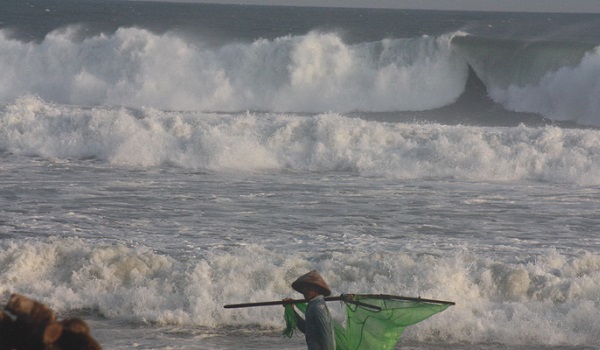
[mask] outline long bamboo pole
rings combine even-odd
[[[429,303],[440,304],[455,305],[455,302],[439,300],[431,299],[426,299],[418,297],[411,297],[399,296],[384,294],[356,294],[363,298],[381,299],[386,300],[409,301]]]
[[[343,294],[339,296],[329,297],[324,297],[325,301],[343,301],[355,304],[357,305],[381,310],[379,307],[367,304],[354,299],[354,296],[358,296],[361,298],[367,298],[388,300],[407,301],[454,305],[456,304],[454,302],[419,298],[398,296],[382,294]],[[290,300],[273,301],[233,304],[223,305],[226,309],[264,306],[283,305],[290,305],[309,302],[311,300],[305,299],[292,299]]]
[[[224,305],[224,308],[236,308],[255,307],[261,306],[284,305],[291,305],[301,303],[306,303],[310,301],[309,299],[292,299],[288,300],[259,302],[235,304]],[[325,301],[338,301],[345,300],[346,296],[345,295],[341,295],[336,297],[324,297]]]

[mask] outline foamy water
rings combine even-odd
[[[25,43],[3,37],[0,41],[0,65],[9,72],[0,89],[0,100],[13,99],[29,92],[56,102],[83,105],[109,105],[144,106],[167,109],[214,110],[220,111],[261,110],[311,112],[326,110],[350,111],[355,110],[377,111],[429,109],[445,105],[456,99],[463,89],[467,74],[467,64],[452,55],[449,43],[452,37],[384,40],[380,42],[351,45],[345,44],[337,34],[312,32],[302,36],[290,36],[269,40],[258,40],[250,44],[230,44],[217,48],[187,42],[173,34],[156,35],[148,31],[134,28],[123,28],[112,34],[76,40],[77,26],[48,34],[41,43]],[[431,79],[423,80],[423,74],[428,74]]]
[[[503,47],[501,43],[461,40],[467,34],[463,32],[451,33],[437,37],[426,36],[404,39],[385,39],[377,42],[346,44],[337,33],[310,32],[304,35],[280,37],[272,40],[262,39],[249,43],[234,43],[216,47],[185,39],[175,34],[167,33],[159,35],[140,28],[122,28],[113,33],[80,39],[82,28],[73,26],[49,33],[41,42],[23,42],[9,37],[0,30],[0,66],[5,72],[0,88],[0,101],[10,101],[27,94],[33,94],[47,100],[65,104],[143,107],[174,110],[316,112],[329,111],[348,112],[419,111],[430,110],[452,104],[463,93],[470,65],[487,86],[490,97],[510,111],[535,113],[554,121],[571,121],[584,125],[599,126],[597,94],[600,60],[597,50],[588,43],[573,47],[557,43],[554,49],[561,53],[548,56],[549,47],[535,47],[521,57],[510,57],[519,47]],[[498,62],[507,66],[498,70]],[[452,42],[458,36],[458,45]]]
[[[105,349],[304,349],[303,337],[283,338],[283,309],[278,307],[225,310],[225,304],[297,297],[289,283],[308,270],[319,269],[335,293],[383,293],[455,301],[456,305],[406,330],[399,346],[406,349],[594,349],[599,342],[600,258],[599,240],[600,142],[598,127],[598,39],[593,35],[597,20],[592,16],[454,13],[251,7],[178,4],[89,2],[66,5],[59,2],[32,2],[26,7],[11,1],[0,17],[0,173],[0,296],[20,292],[49,305],[61,315],[77,315],[89,320],[93,333]],[[334,319],[344,321],[343,307],[331,303]],[[177,20],[165,23],[165,13]]]
[[[111,348],[127,348],[133,340],[116,329],[130,328],[139,335],[134,342],[144,348],[156,348],[149,343],[192,349],[236,348],[250,334],[265,338],[267,345],[256,339],[256,346],[302,348],[302,343],[277,336],[283,324],[280,308],[225,310],[223,304],[280,299],[292,295],[289,283],[305,269],[320,269],[336,293],[390,293],[456,301],[457,305],[407,330],[405,339],[419,348],[441,343],[462,348],[467,344],[502,344],[503,348],[520,347],[543,348],[555,346],[578,347],[594,344],[599,333],[594,325],[600,281],[597,228],[598,188],[523,181],[500,182],[433,179],[390,179],[324,171],[306,171],[259,173],[199,172],[178,168],[166,169],[117,166],[97,161],[44,161],[19,163],[14,161],[3,181],[3,249],[0,255],[2,294],[17,291],[45,301],[61,313],[92,315],[103,344]],[[344,320],[341,306],[332,304],[336,320]]]
[[[366,176],[417,179],[425,177],[491,181],[534,180],[591,185],[599,184],[600,144],[595,129],[566,129],[552,126],[507,128],[493,127],[448,126],[436,124],[383,123],[329,113],[308,116],[276,113],[221,114],[197,112],[166,112],[150,108],[139,110],[120,108],[83,108],[47,103],[35,97],[25,97],[7,106],[2,110],[0,147],[7,153],[63,159],[94,159],[116,165],[135,166],[175,166],[187,169],[225,171],[313,171],[320,172],[339,171]]]

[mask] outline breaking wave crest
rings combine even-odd
[[[312,32],[302,36],[289,36],[271,40],[259,39],[250,44],[232,43],[216,48],[186,41],[172,34],[157,35],[143,29],[121,28],[113,34],[77,39],[77,26],[49,33],[41,43],[25,43],[10,39],[0,31],[0,68],[5,72],[0,88],[0,100],[9,100],[29,93],[54,102],[82,105],[100,105],[149,106],[162,109],[235,111],[246,110],[310,112],[365,110],[370,111],[421,110],[439,107],[450,103],[460,95],[467,77],[467,65],[451,53],[450,37],[403,39],[387,39],[379,42],[348,45],[336,34]]]
[[[535,113],[555,121],[570,121],[583,125],[600,126],[600,105],[597,98],[600,94],[600,86],[597,82],[600,78],[600,48],[588,43],[502,40],[483,39],[470,36],[456,36],[453,40],[454,47],[474,70],[486,86],[490,97],[510,111]]]
[[[200,39],[187,39],[172,33],[157,34],[139,28],[121,28],[113,33],[86,37],[78,34],[84,28],[72,26],[48,34],[39,42],[24,42],[10,38],[6,31],[0,29],[0,68],[4,72],[0,87],[0,101],[7,103],[26,95],[35,95],[47,101],[84,106],[125,106],[135,108],[149,107],[166,110],[220,111],[252,111],[318,113],[332,111],[340,113],[354,111],[371,112],[428,111],[453,104],[464,92],[470,66],[485,86],[489,97],[508,111],[534,113],[551,120],[573,122],[581,125],[600,126],[599,104],[600,50],[591,44],[562,42],[534,42],[478,38],[462,32],[450,33],[436,37],[394,38],[348,45],[339,34],[315,31],[302,35],[280,37],[272,40],[258,39],[250,43],[228,43],[218,46],[204,44]]]
[[[503,128],[499,127],[451,126],[432,124],[385,123],[348,117],[334,113],[305,116],[279,113],[253,113],[229,114],[194,112],[166,112],[150,108],[139,110],[121,108],[82,108],[47,103],[35,97],[21,98],[0,111],[0,149],[6,154],[38,156],[48,159],[92,159],[117,165],[148,167],[168,165],[185,168],[215,171],[252,171],[348,172],[369,176],[409,179],[422,178],[448,178],[489,181],[531,180],[594,185],[600,184],[600,141],[594,129],[566,129],[552,126]]]

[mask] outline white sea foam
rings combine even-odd
[[[308,116],[251,113],[230,115],[226,114],[165,112],[153,109],[133,110],[122,108],[82,108],[46,103],[35,97],[26,97],[18,100],[0,112],[0,147],[3,151],[17,154],[41,156],[50,159],[94,159],[111,164],[142,167],[168,165],[186,168],[220,171],[236,170],[253,171],[299,171],[320,172],[339,171],[371,176],[407,179],[424,177],[492,181],[534,180],[593,185],[600,182],[600,144],[597,130],[565,129],[551,126],[506,128],[492,127],[449,126],[435,124],[391,124],[346,117],[333,113]]]
[[[551,250],[531,261],[509,262],[470,255],[467,250],[450,255],[412,255],[407,253],[351,251],[328,254],[319,259],[307,253],[275,251],[262,246],[252,245],[207,252],[200,258],[180,260],[141,247],[135,248],[118,245],[94,244],[78,239],[52,239],[45,241],[2,242],[0,284],[2,293],[21,292],[44,301],[60,312],[85,309],[94,311],[110,319],[124,319],[135,322],[216,327],[258,324],[278,328],[283,325],[281,308],[262,308],[223,310],[223,304],[252,301],[279,299],[293,294],[288,284],[297,276],[312,267],[321,270],[336,294],[345,292],[390,293],[451,300],[458,303],[441,314],[409,329],[410,338],[422,341],[468,342],[481,343],[567,345],[589,344],[597,335],[595,320],[600,307],[597,302],[600,285],[600,256],[590,253],[577,257],[568,257]],[[336,319],[343,319],[343,310],[332,305]]]
[[[563,15],[481,14],[336,10],[314,19],[301,9],[286,12],[275,8],[169,5],[124,5],[104,6],[103,1],[50,7],[13,1],[7,6],[23,14],[24,21],[6,19],[0,31],[0,172],[0,297],[16,291],[45,302],[62,315],[84,316],[104,348],[251,349],[301,349],[304,338],[282,339],[282,307],[223,310],[223,304],[297,297],[289,283],[313,267],[320,270],[336,294],[345,292],[388,293],[456,301],[456,306],[406,329],[401,345],[417,349],[575,349],[596,347],[600,338],[597,325],[599,306],[598,200],[600,157],[598,130],[552,127],[489,127],[541,119],[501,109],[538,113],[552,119],[596,126],[598,55],[594,18]],[[336,320],[344,318],[341,304],[329,303]],[[163,21],[165,14],[177,14],[174,21]],[[462,26],[472,34],[451,32]],[[441,126],[431,120],[459,124]],[[491,104],[485,93],[503,105]]]
[[[336,34],[312,32],[302,36],[291,36],[270,40],[257,40],[250,44],[230,44],[216,48],[191,43],[171,34],[156,35],[141,29],[123,28],[112,34],[77,40],[78,26],[49,33],[41,43],[25,43],[8,39],[0,30],[0,67],[4,73],[0,88],[0,100],[8,100],[30,93],[54,102],[84,105],[102,105],[149,106],[163,109],[214,110],[224,111],[255,110],[310,112],[365,110],[374,111],[430,109],[448,104],[461,95],[467,76],[467,65],[452,54],[449,37],[405,39],[387,39],[380,42],[348,45]]]
[[[493,99],[514,111],[537,113],[553,120],[564,121],[572,121],[579,124],[596,126],[600,125],[600,102],[598,98],[600,94],[600,84],[598,83],[600,75],[600,47],[594,51],[586,54],[579,65],[575,67],[564,67],[546,74],[536,83],[523,86],[511,85],[507,88],[490,88],[490,94]]]
[[[466,38],[463,32],[434,37],[425,36],[405,39],[386,39],[372,43],[347,44],[335,33],[310,32],[305,35],[281,37],[273,40],[260,39],[250,43],[232,43],[217,47],[190,42],[170,33],[159,35],[142,29],[122,28],[111,34],[79,39],[77,33],[84,28],[73,26],[48,34],[41,43],[12,40],[0,29],[0,67],[4,74],[0,87],[0,101],[10,101],[26,94],[36,95],[46,100],[66,104],[140,107],[144,106],[172,110],[196,110],[229,111],[252,110],[285,112],[410,111],[430,110],[451,104],[463,93],[468,72],[467,61],[486,84],[492,98],[512,111],[537,113],[552,120],[572,121],[586,125],[600,126],[598,115],[597,88],[599,55],[598,50],[586,54],[580,64],[572,64],[582,49],[551,47],[563,57],[545,58],[548,47],[530,48],[524,53],[525,67],[520,67],[517,61],[497,61],[507,54],[502,51],[499,58],[492,56],[497,50],[506,50],[502,43],[478,42],[470,46],[452,39],[456,37]]]

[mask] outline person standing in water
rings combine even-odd
[[[325,281],[317,271],[313,270],[302,276],[292,283],[292,288],[303,295],[305,299],[309,300],[306,310],[304,319],[301,317],[294,307],[294,313],[296,317],[297,326],[305,335],[308,350],[335,350],[336,346],[332,319],[324,297],[331,295],[331,290]]]

